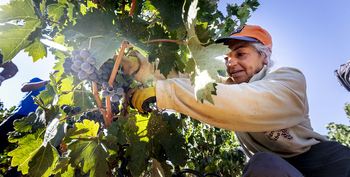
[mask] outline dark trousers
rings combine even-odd
[[[248,177],[252,176],[257,177],[350,177],[350,148],[342,145],[340,143],[332,141],[325,141],[315,145],[311,147],[309,151],[294,157],[284,159],[274,154],[265,152],[259,152],[252,156],[248,163],[245,167],[243,171],[243,177]]]
[[[18,119],[25,117],[25,115],[13,114],[12,114],[0,124],[0,152],[2,152],[8,147],[10,143],[8,141],[8,136],[7,134],[12,131],[14,131],[14,127],[13,122]]]

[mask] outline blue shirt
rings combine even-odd
[[[42,87],[36,90],[28,92],[26,94],[22,99],[16,108],[12,113],[13,114],[18,114],[26,116],[31,112],[35,112],[38,107],[38,105],[34,103],[34,101],[32,97],[33,96],[35,97],[41,93],[39,92],[45,90],[45,86]],[[32,79],[28,82],[30,83],[44,81],[36,77]]]

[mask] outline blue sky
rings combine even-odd
[[[307,0],[309,1],[297,0],[290,1],[282,0],[260,0],[260,6],[252,15],[246,24],[258,25],[264,28],[271,34],[273,41],[273,58],[277,67],[285,66],[297,68],[303,72],[307,81],[307,91],[310,109],[310,117],[313,128],[318,132],[324,135],[328,132],[325,127],[328,123],[333,122],[340,124],[350,125],[349,121],[344,110],[344,104],[350,101],[350,93],[348,92],[339,85],[333,73],[340,65],[346,63],[350,58],[350,33],[350,12],[347,7],[350,7],[350,1],[346,0],[329,1],[321,0]],[[15,77],[4,82],[0,89],[0,98],[4,103],[7,108],[17,104],[24,94],[20,90],[21,84],[29,80],[34,77],[39,77],[43,79],[48,79],[48,73],[53,71],[54,58],[50,53],[44,60],[40,60],[33,64],[32,59],[28,57],[28,54],[21,51],[13,60],[19,68],[19,71]],[[219,0],[219,7],[222,12],[226,12],[226,3],[241,3],[241,0],[237,1]],[[1,0],[0,4],[4,4],[10,2],[7,0]]]

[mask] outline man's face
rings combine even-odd
[[[256,50],[250,46],[248,42],[239,40],[230,40],[227,44],[231,50],[231,52],[225,55],[224,55],[226,67],[227,67],[227,72],[232,79],[238,84],[245,82],[249,82],[253,75],[257,73],[263,68],[264,64],[264,55],[259,54]]]

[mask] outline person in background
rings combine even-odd
[[[155,102],[158,109],[170,109],[184,114],[216,127],[234,131],[240,142],[246,155],[250,158],[243,171],[243,177],[312,177],[350,177],[350,148],[344,146],[337,142],[329,140],[313,130],[309,116],[309,109],[306,88],[306,79],[300,70],[288,67],[277,68],[275,71],[271,69],[273,63],[270,58],[272,51],[272,39],[269,33],[259,26],[249,25],[242,25],[232,32],[230,36],[216,40],[216,43],[224,43],[232,51],[225,55],[226,70],[229,77],[225,78],[220,77],[216,87],[216,95],[212,95],[215,105],[205,101],[201,103],[196,100],[194,90],[189,78],[176,78],[157,80],[147,88],[137,87],[129,92],[131,106],[142,112],[147,112],[149,108],[148,103]],[[142,73],[142,77],[149,77],[147,73],[152,75],[152,67],[142,66],[138,72]],[[138,56],[139,60],[143,60],[144,56]],[[142,68],[151,68],[151,70],[146,71]]]
[[[350,60],[348,61],[347,62],[347,63],[340,65],[339,69],[335,70],[334,73],[340,85],[345,88],[349,93],[350,91]]]
[[[3,64],[3,56],[0,52],[0,67],[4,69],[0,72],[0,87],[4,81],[8,79],[13,77],[18,71],[18,69],[16,65],[11,61],[5,62]]]
[[[7,134],[12,131],[14,131],[14,127],[13,122],[18,119],[20,119],[27,116],[30,112],[35,112],[38,107],[38,105],[34,103],[34,101],[32,97],[35,97],[41,93],[39,92],[45,90],[45,86],[50,82],[49,80],[45,80],[45,81],[39,78],[35,77],[28,82],[24,83],[21,88],[21,91],[26,93],[15,109],[8,118],[5,119],[0,125],[0,152],[4,152],[3,151],[9,144],[8,140],[8,136]]]

